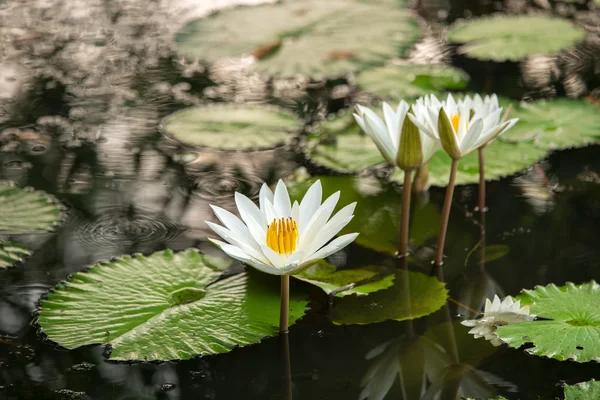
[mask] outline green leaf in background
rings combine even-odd
[[[432,93],[436,94],[448,90],[458,90],[466,88],[470,77],[463,71],[450,66],[421,65],[392,65],[363,71],[356,78],[356,84],[364,90],[374,94],[381,98],[396,101],[402,98],[414,98]]]
[[[397,251],[401,201],[401,190],[395,185],[383,182],[371,177],[337,176],[321,176],[310,179],[290,188],[290,193],[293,199],[301,199],[313,182],[317,179],[321,180],[324,198],[340,190],[340,198],[336,211],[340,209],[342,205],[357,202],[353,218],[350,222],[339,234],[357,232],[361,234],[354,240],[359,245],[394,256]],[[431,238],[436,236],[439,223],[440,214],[436,204],[428,203],[420,207],[416,207],[411,220],[410,240],[414,244],[423,244]]]
[[[414,319],[428,315],[438,310],[445,304],[448,294],[445,284],[430,276],[421,273],[402,270],[397,270],[394,285],[387,289],[376,292],[366,296],[346,296],[335,301],[332,316],[334,323],[339,324],[369,324],[392,319],[399,321]]]
[[[448,35],[448,40],[452,43],[463,44],[456,50],[460,54],[466,54],[471,57],[482,60],[503,61],[509,60],[518,61],[530,56],[541,55],[552,55],[573,45],[584,37],[584,30],[565,19],[542,16],[526,15],[515,16],[496,15],[489,17],[481,17],[457,23],[452,26]]]
[[[7,268],[22,260],[31,253],[27,247],[21,244],[10,242],[11,241],[0,240],[0,270]]]
[[[548,320],[537,320],[498,327],[497,335],[511,347],[518,348],[527,343],[531,343],[535,346],[525,350],[530,354],[549,357],[559,360],[571,360],[579,362],[600,361],[600,302],[600,286],[595,281],[579,285],[571,283],[561,287],[551,284],[545,287],[538,286],[533,290],[524,290],[522,294],[517,297],[522,306],[530,304],[531,314]]]
[[[268,105],[213,104],[188,108],[174,113],[166,117],[162,123],[163,131],[180,142],[188,145],[213,148],[223,150],[252,150],[273,148],[286,143],[294,136],[290,133],[300,129],[302,125],[300,120],[287,111],[280,108]]]
[[[58,201],[52,197],[42,192],[32,190],[28,188],[22,189],[7,181],[0,181],[0,234],[5,233],[15,233],[13,234],[45,232],[55,227],[60,221],[62,217],[62,207]]]
[[[276,334],[279,321],[279,281],[269,281],[262,274],[250,275],[245,273],[218,280],[221,272],[207,263],[202,255],[191,249],[177,254],[168,250],[148,256],[126,256],[107,263],[96,264],[87,271],[74,274],[71,281],[62,283],[41,302],[38,321],[42,331],[52,340],[69,349],[91,344],[111,344],[111,360],[162,360],[189,359],[196,356],[228,352],[235,347],[258,343],[265,337]],[[294,322],[304,314],[307,303],[303,297],[292,290],[290,301],[290,323]]]
[[[337,271],[335,267],[325,261],[320,261],[319,263],[311,267],[299,274],[293,275],[293,277],[321,288],[325,293],[329,294],[341,288],[370,279],[380,278],[379,279],[360,285],[356,285],[350,289],[335,293],[337,297],[342,297],[350,294],[365,295],[393,286],[394,274],[383,267],[371,265],[362,267]]]
[[[565,385],[564,388],[565,400],[595,400],[600,399],[600,382],[593,379],[590,381],[583,382],[573,385]]]
[[[512,142],[522,142],[527,141],[531,142],[537,147],[547,150],[552,150],[586,146],[590,144],[597,143],[600,139],[600,107],[580,100],[562,99],[557,99],[550,101],[542,101],[534,103],[523,103],[518,107],[514,107],[511,117],[519,118],[519,122],[512,128],[501,136],[501,141]]]
[[[183,27],[176,35],[176,46],[182,54],[191,58],[213,62],[225,58],[252,55],[257,59],[256,71],[287,77],[303,74],[316,78],[327,76],[337,76],[383,64],[386,60],[400,55],[417,40],[420,34],[419,23],[408,9],[391,6],[389,2],[366,2],[355,0],[339,1],[297,0],[250,7],[239,7],[225,10],[191,22]]]

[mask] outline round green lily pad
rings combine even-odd
[[[497,335],[511,347],[518,348],[528,343],[532,343],[533,347],[525,349],[528,353],[539,356],[543,356],[561,360],[571,360],[579,362],[600,361],[600,310],[598,306],[600,302],[600,286],[595,281],[579,285],[571,283],[561,287],[552,284],[545,287],[538,286],[533,290],[525,290],[516,298],[521,301],[521,305],[529,305],[532,314],[545,319],[518,323],[497,327]]]
[[[183,27],[176,35],[176,48],[186,56],[212,62],[225,58],[252,55],[257,59],[256,70],[265,73],[289,77],[300,73],[317,78],[325,76],[337,76],[382,64],[387,60],[399,55],[417,40],[420,34],[419,23],[409,10],[391,6],[385,2],[366,2],[355,0],[339,1],[302,0],[288,1],[251,7],[240,7],[222,11],[191,22]]]
[[[503,134],[500,139],[506,142],[532,142],[536,147],[548,150],[552,150],[586,146],[590,144],[597,143],[600,139],[600,107],[580,100],[560,99],[549,101],[544,101],[533,103],[523,103],[514,109],[510,117],[519,118],[519,122],[512,128]]]
[[[182,143],[187,145],[212,148],[222,150],[253,150],[274,148],[287,143],[302,126],[301,121],[289,112],[277,107],[266,105],[257,106],[232,104],[215,104],[188,108],[174,113],[166,117],[161,124],[163,132]]]
[[[565,385],[564,388],[565,400],[595,400],[600,398],[600,382],[593,379],[591,381],[581,382],[574,385]]]
[[[28,188],[24,189],[18,187],[12,183],[7,181],[0,181],[0,233],[28,233],[45,232],[52,229],[60,222],[62,215],[62,207],[56,199],[42,192],[36,191]]]
[[[397,100],[403,98],[414,98],[431,93],[437,94],[449,90],[458,90],[466,88],[470,77],[463,71],[457,68],[446,66],[414,65],[400,65],[398,66],[387,66],[368,70],[361,73],[356,77],[356,82],[359,87],[384,99]]]
[[[21,244],[15,243],[8,241],[0,240],[0,270],[7,268],[23,260],[23,258],[31,254],[31,253],[27,247]]]
[[[125,256],[108,263],[96,264],[86,271],[74,274],[71,281],[59,284],[41,303],[38,320],[42,332],[68,350],[91,344],[110,344],[110,360],[162,360],[189,359],[196,356],[228,352],[236,347],[257,343],[278,331],[280,298],[278,280],[258,274],[241,274],[219,280],[222,271],[210,265],[203,255],[191,249],[177,254],[168,250],[148,256]],[[294,322],[304,314],[307,304],[302,295],[292,290],[290,301],[290,324]]]
[[[397,270],[394,285],[387,289],[378,291],[367,296],[346,296],[335,301],[332,316],[334,323],[339,324],[367,324],[385,321],[391,319],[399,321],[414,319],[430,314],[438,310],[445,304],[448,294],[445,284],[430,276],[420,273],[402,270]]]
[[[518,61],[530,56],[555,54],[583,39],[585,31],[565,19],[542,16],[530,16],[524,15],[516,16],[494,15],[490,17],[477,18],[457,23],[451,27],[448,37],[450,42],[461,44],[456,51],[481,60],[504,61]]]

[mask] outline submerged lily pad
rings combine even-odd
[[[317,77],[325,75],[340,75],[383,64],[386,60],[402,54],[419,36],[419,24],[410,11],[384,2],[365,2],[354,0],[341,1],[299,0],[251,7],[240,7],[227,10],[191,22],[183,27],[176,35],[176,46],[183,55],[211,62],[226,58],[253,54],[257,60],[256,69],[261,72],[286,76],[301,74]]]
[[[519,118],[519,122],[512,128],[501,136],[501,141],[520,142],[532,142],[536,147],[548,150],[553,150],[584,146],[598,142],[600,138],[600,107],[581,100],[557,99],[550,101],[544,101],[533,103],[523,103],[514,109],[511,117]]]
[[[352,294],[361,295],[366,295],[370,293],[385,289],[393,285],[394,274],[383,267],[371,265],[363,267],[337,271],[334,266],[324,261],[322,261],[299,274],[293,276],[295,278],[319,287],[328,294],[336,291],[336,296],[341,297]],[[346,290],[337,292],[338,290],[349,286],[354,285]],[[373,279],[373,281],[362,284],[360,282]]]
[[[400,321],[419,318],[430,314],[438,310],[445,304],[448,294],[445,284],[430,276],[420,273],[402,270],[398,270],[395,275],[394,285],[387,289],[365,296],[345,296],[334,303],[332,318],[335,324],[366,324],[380,322],[391,319]]]
[[[167,116],[162,123],[162,130],[172,137],[185,144],[194,146],[207,147],[223,150],[249,150],[273,148],[286,143],[294,136],[290,133],[300,129],[302,125],[300,120],[287,111],[277,107],[265,105],[255,106],[232,104],[216,104],[188,108]]]
[[[313,163],[327,167],[337,172],[350,173],[356,173],[386,162],[370,138],[361,132],[359,127],[350,113],[343,113],[331,120],[324,122],[315,134],[316,138],[307,150],[307,155]],[[486,147],[485,155],[486,165],[486,180],[492,180],[511,175],[523,170],[545,156],[546,150],[539,147],[530,142],[509,143],[498,140]],[[437,186],[446,186],[450,172],[451,158],[441,149],[433,157],[428,163],[429,171],[429,184]],[[479,182],[479,170],[478,153],[474,152],[459,161],[456,182],[458,184],[470,184]],[[398,183],[403,182],[403,172],[398,169],[391,178]]]
[[[565,400],[595,400],[600,398],[600,382],[592,379],[591,381],[582,382],[574,385],[565,385],[564,390]]]
[[[0,240],[0,270],[7,268],[23,260],[23,258],[31,254],[31,253],[27,247],[21,244],[15,243],[8,241]]]
[[[469,77],[463,70],[449,66],[413,65],[401,65],[397,66],[387,66],[368,70],[359,74],[356,78],[356,84],[363,89],[385,99],[396,100],[400,98],[414,98],[431,93],[437,94],[442,91],[463,89],[468,85]]]
[[[126,256],[107,263],[94,265],[87,271],[74,274],[70,282],[61,283],[41,304],[38,321],[42,332],[65,348],[71,349],[90,344],[110,344],[110,360],[162,360],[189,359],[196,356],[228,352],[237,346],[253,344],[277,332],[279,319],[279,288],[261,275],[251,276],[245,273],[218,280],[221,273],[217,268],[210,265],[202,255],[191,249],[184,252],[174,253],[168,250],[148,256]],[[290,301],[290,323],[294,322],[304,314],[307,302],[292,290]]]
[[[62,207],[54,198],[44,193],[28,189],[22,189],[7,181],[0,181],[0,233],[27,233],[44,232],[50,230],[57,225],[61,219],[62,213]]]
[[[565,19],[542,16],[513,16],[495,15],[490,17],[482,17],[458,23],[452,26],[448,36],[449,42],[462,44],[456,51],[477,59],[499,61],[518,61],[530,56],[541,55],[552,55],[573,45],[578,41],[583,39],[585,32]]]
[[[600,361],[600,310],[598,306],[600,302],[600,286],[595,281],[591,282],[579,285],[571,283],[561,287],[552,284],[545,287],[538,286],[533,290],[525,290],[517,298],[524,305],[530,305],[531,313],[547,320],[539,320],[524,322],[498,327],[497,335],[511,347],[517,348],[530,342],[534,346],[525,350],[534,355],[550,357],[561,361],[570,359],[577,362]]]

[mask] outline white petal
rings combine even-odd
[[[248,242],[244,240],[238,236],[233,232],[225,228],[213,223],[206,221],[209,227],[226,241],[242,250],[254,259],[260,262],[267,264],[270,262],[264,255],[261,250],[260,246],[252,239]]]
[[[461,153],[463,157],[467,155],[477,148],[473,146],[476,140],[480,137],[483,127],[483,123],[481,119],[479,119],[470,126],[468,131],[462,142],[459,146]]]
[[[314,183],[313,183],[304,196],[300,204],[299,211],[299,216],[297,220],[299,233],[301,236],[306,226],[312,217],[316,212],[321,204],[322,198],[322,188],[320,180],[318,180]]]
[[[296,201],[295,200],[292,206],[291,215],[291,217],[292,219],[297,222],[299,219],[299,203]]]
[[[388,134],[392,144],[392,147],[397,149],[399,144],[400,131],[399,124],[397,120],[397,116],[391,106],[387,102],[383,102],[383,108],[384,116],[387,127]]]
[[[282,180],[279,180],[274,193],[274,200],[273,204],[279,218],[289,218],[291,215],[291,201],[286,187]]]
[[[226,210],[216,206],[210,205],[210,206],[214,213],[222,224],[227,228],[232,231],[244,236],[248,240],[253,239],[247,226],[236,216],[232,213]]]
[[[272,203],[273,203],[273,197],[274,197],[273,193],[266,183],[264,183],[261,188],[259,194],[259,200],[260,208],[264,213],[265,211],[264,204],[266,200]]]
[[[265,244],[266,245],[261,245],[261,249],[262,251],[269,260],[273,266],[279,269],[280,269],[285,266],[285,262],[284,257],[283,257],[278,253],[274,251]]]
[[[247,219],[252,218],[258,223],[266,228],[267,224],[266,218],[264,214],[260,210],[252,201],[241,193],[235,192],[235,201],[242,220],[248,225]]]
[[[388,133],[387,134],[387,129],[383,130],[377,130],[374,126],[374,121],[368,114],[365,118],[365,125],[367,128],[366,132],[372,140],[373,140],[385,159],[391,164],[395,165],[395,163],[397,148],[394,148],[393,143]]]
[[[208,238],[208,240],[215,244],[229,256],[253,267],[267,273],[273,274],[277,274],[278,270],[274,267],[269,265],[263,264],[254,259],[242,250],[234,246],[214,239]]]
[[[266,215],[267,224],[271,224],[272,222],[280,217],[272,203],[269,201],[265,201],[265,217]]]
[[[308,246],[313,240],[316,235],[325,224],[333,212],[340,196],[340,192],[338,191],[325,200],[306,225],[304,232],[299,232],[300,236],[299,239],[298,250],[302,251],[306,251]]]
[[[351,203],[335,214],[317,234],[310,245],[307,245],[307,254],[314,253],[328,242],[337,234],[352,220],[354,211],[357,203]]]
[[[325,258],[334,253],[345,247],[353,241],[358,235],[358,233],[353,233],[349,234],[343,235],[334,240],[326,246],[321,249],[312,255],[307,259],[303,260],[303,264],[311,261]]]

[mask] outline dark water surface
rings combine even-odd
[[[135,252],[146,254],[167,248],[181,250],[191,247],[219,254],[206,240],[208,229],[203,221],[212,218],[209,203],[231,208],[234,190],[255,197],[263,181],[272,182],[304,164],[312,174],[323,173],[294,152],[284,149],[234,154],[184,148],[163,137],[157,129],[160,118],[186,106],[212,100],[268,102],[289,107],[309,123],[352,103],[353,89],[343,80],[325,83],[289,82],[265,82],[227,65],[209,72],[201,65],[184,62],[168,50],[163,51],[155,23],[139,8],[129,12],[143,22],[128,25],[146,32],[145,42],[133,33],[94,60],[93,37],[82,38],[72,35],[45,37],[21,35],[22,40],[36,42],[19,47],[24,66],[9,60],[0,65],[6,83],[0,117],[0,178],[48,192],[62,201],[67,208],[65,221],[54,233],[6,236],[26,244],[35,252],[22,264],[0,272],[0,399],[289,399],[289,384],[294,399],[357,399],[371,370],[373,392],[389,387],[388,399],[451,399],[458,394],[483,398],[500,394],[512,399],[550,399],[562,396],[561,382],[574,383],[600,377],[598,363],[577,364],[530,356],[523,351],[491,346],[487,341],[473,339],[458,322],[473,314],[451,302],[437,313],[409,323],[391,321],[369,325],[336,326],[330,322],[328,299],[316,288],[311,295],[311,311],[292,328],[289,335],[291,378],[286,376],[285,341],[278,337],[226,354],[179,362],[153,363],[115,363],[105,361],[101,345],[67,351],[38,336],[34,316],[39,297],[69,275],[97,261]],[[457,188],[448,234],[444,272],[451,298],[477,307],[486,294],[515,295],[522,289],[547,284],[581,283],[600,278],[600,162],[598,146],[554,153],[524,173],[488,184],[487,243],[509,253],[482,266],[467,255],[480,239],[477,213],[473,211],[477,198],[476,185]],[[446,354],[456,352],[463,364],[456,374],[428,392],[400,378],[392,360],[411,344],[410,330]],[[345,268],[381,261],[384,257],[353,244],[335,257],[335,262]],[[438,360],[411,360],[401,367],[427,374],[434,370]],[[434,188],[417,200],[441,208],[444,189]],[[433,255],[433,239],[418,251]],[[516,83],[502,94],[510,95],[523,89]],[[379,357],[365,359],[375,348],[381,350]],[[58,7],[52,16],[68,12]],[[92,60],[78,62],[77,54]]]

